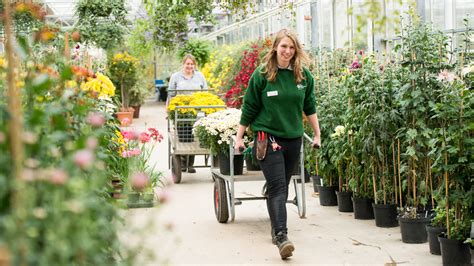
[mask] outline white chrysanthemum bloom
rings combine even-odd
[[[467,66],[463,68],[461,72],[463,77],[464,76],[465,76],[470,73],[474,72],[474,64]]]
[[[341,125],[340,125],[335,128],[335,132],[337,135],[338,136],[344,135],[345,129],[345,127]]]

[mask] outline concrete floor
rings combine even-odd
[[[339,213],[336,207],[320,207],[318,196],[314,194],[311,182],[306,184],[306,195],[307,213],[306,218],[300,220],[295,205],[287,205],[289,237],[296,247],[293,257],[283,262],[280,258],[276,246],[272,245],[270,235],[270,224],[265,202],[261,201],[245,202],[236,208],[236,217],[234,222],[224,224],[218,223],[215,217],[213,205],[213,183],[209,168],[201,168],[194,174],[183,173],[182,184],[171,185],[165,192],[170,201],[160,207],[148,209],[132,209],[125,212],[129,227],[146,232],[138,238],[125,234],[121,238],[128,243],[144,243],[149,247],[154,258],[146,265],[168,264],[172,265],[191,264],[243,264],[252,265],[275,264],[302,265],[307,264],[316,265],[441,265],[441,256],[430,255],[428,244],[402,244],[399,227],[391,228],[377,228],[373,220],[355,220],[352,213]],[[156,147],[153,157],[157,163],[157,168],[163,172],[165,177],[170,177],[167,160],[168,149],[166,113],[164,103],[151,99],[142,107],[140,119],[135,119],[131,127],[141,130],[150,127],[155,127],[165,135],[165,139]],[[236,183],[236,192],[242,195],[259,195],[262,185],[262,181]],[[202,158],[197,157],[197,164],[202,164]]]

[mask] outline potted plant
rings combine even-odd
[[[396,136],[400,141],[400,151],[403,161],[398,165],[402,180],[400,184],[407,183],[405,194],[400,194],[400,201],[404,200],[405,208],[399,218],[403,243],[422,243],[428,241],[425,227],[429,222],[429,200],[432,192],[428,184],[433,183],[431,176],[436,168],[434,162],[438,160],[436,147],[440,143],[435,129],[439,127],[440,121],[439,116],[432,110],[439,100],[439,83],[436,78],[441,70],[446,66],[445,57],[447,53],[447,38],[443,33],[436,31],[429,25],[423,24],[416,19],[412,19],[405,29],[402,39],[402,45],[397,48],[403,59],[400,77],[401,86],[396,96],[399,105],[398,109],[402,118],[402,122]]]
[[[141,207],[149,207],[153,206],[153,190],[160,181],[162,173],[156,170],[154,165],[149,163],[152,154],[156,144],[162,141],[163,137],[156,128],[148,128],[148,130],[141,132],[128,131],[122,130],[121,134],[127,145],[123,147],[121,155],[128,160],[130,178],[128,183],[130,192],[127,205],[132,208]]]
[[[146,86],[145,81],[141,80],[139,80],[131,89],[129,95],[129,100],[130,106],[134,109],[133,118],[139,118],[140,112],[140,108],[145,102],[146,97],[149,95],[149,91]]]
[[[352,136],[352,132],[346,132],[345,127],[341,125],[335,126],[334,132],[330,136],[334,145],[331,146],[331,155],[330,159],[332,164],[335,165],[337,169],[338,181],[339,186],[336,192],[338,209],[341,212],[353,212],[352,191],[350,191],[348,185],[350,177],[350,170],[349,172],[350,162],[348,155],[347,157],[350,142],[349,140]]]
[[[322,180],[321,185],[317,186],[321,206],[337,206],[337,202],[336,191],[338,187],[338,172],[337,165],[331,162],[332,152],[337,146],[337,140],[330,137],[331,134],[337,126],[343,124],[343,108],[340,107],[345,105],[345,90],[342,88],[332,89],[328,86],[333,86],[338,83],[335,80],[328,77],[326,91],[321,91],[318,100],[317,104],[319,108],[318,116],[325,118],[324,123],[320,123],[321,131],[321,148],[316,153],[316,157],[319,173],[321,174]]]
[[[124,126],[128,125],[132,121],[133,115],[133,108],[131,108],[129,104],[129,100],[130,91],[133,87],[137,81],[137,68],[139,63],[137,58],[134,57],[125,52],[115,54],[109,61],[108,65],[108,69],[110,76],[112,80],[120,90],[120,96],[121,106],[119,112],[117,112],[117,116]]]
[[[374,90],[379,84],[379,73],[374,69],[373,56],[365,56],[363,51],[356,52],[356,59],[352,62],[348,68],[348,73],[343,83],[347,90],[347,106],[345,114],[345,123],[348,131],[354,132],[349,137],[350,148],[348,154],[352,178],[349,182],[349,187],[353,193],[352,199],[355,219],[374,219],[372,204],[373,200],[373,195],[371,188],[374,182],[373,176],[374,172],[374,154],[379,144],[375,134],[377,119],[373,114],[380,110],[374,111],[376,104]]]
[[[433,218],[431,220],[430,224],[426,226],[428,236],[429,248],[431,254],[437,255],[441,255],[440,244],[438,238],[439,235],[446,232],[446,214],[445,203],[438,201],[438,205],[435,209]]]
[[[233,147],[230,147],[231,141],[231,137],[237,133],[241,114],[241,110],[232,108],[231,108],[216,112],[198,120],[194,125],[194,132],[196,132],[200,142],[205,143],[210,149],[212,155],[217,155],[218,157],[220,172],[225,175],[230,174],[230,165],[229,150]],[[236,176],[243,173],[243,155],[234,155],[234,167],[233,171]],[[248,137],[244,135],[244,142],[248,144]]]
[[[442,173],[444,190],[446,219],[446,233],[439,236],[443,264],[469,265],[471,261],[470,247],[473,243],[470,234],[471,223],[474,216],[472,211],[473,205],[472,197],[474,193],[471,180],[473,169],[472,163],[474,143],[465,136],[473,133],[472,122],[474,118],[474,94],[467,88],[466,83],[453,73],[443,69],[436,78],[439,82],[437,104],[432,106],[432,110],[436,115],[440,125],[434,131],[439,144],[432,150],[437,154],[435,162],[436,168]]]

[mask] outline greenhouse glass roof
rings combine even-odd
[[[78,0],[44,0],[40,2],[42,2],[48,14],[47,17],[48,20],[59,24],[66,28],[73,26],[77,18],[74,16],[75,6]],[[127,18],[132,21],[138,18],[142,18],[147,16],[146,12],[142,3],[142,0],[125,0],[125,4],[128,11]]]

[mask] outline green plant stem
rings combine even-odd
[[[403,197],[402,192],[402,187],[400,171],[400,141],[401,140],[397,139],[397,143],[398,149],[397,148],[398,162],[398,180],[399,186],[400,204],[400,208],[404,207],[403,206],[403,202],[402,197]]]
[[[376,181],[375,174],[376,176],[375,164],[375,160],[373,156],[372,159],[372,177],[373,185],[373,189],[375,204],[378,204],[377,195]]]
[[[398,189],[397,180],[396,175],[397,175],[396,171],[396,167],[395,150],[395,144],[393,141],[391,146],[392,148],[393,170],[393,178],[394,190],[395,203],[398,204],[398,192],[397,194]]]

